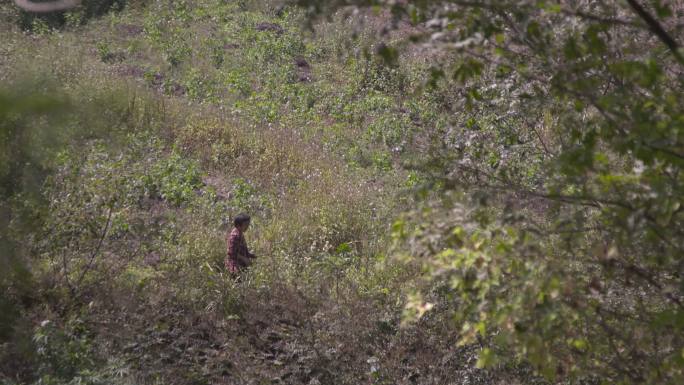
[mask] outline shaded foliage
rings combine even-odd
[[[679,383],[684,375],[682,315],[682,247],[682,148],[682,63],[676,21],[683,11],[678,4],[627,2],[489,2],[429,1],[390,4],[395,26],[403,20],[425,27],[412,38],[449,55],[432,69],[431,87],[456,104],[447,131],[429,131],[434,140],[429,161],[415,163],[445,195],[430,206],[433,216],[423,217],[411,232],[399,225],[397,237],[407,242],[399,253],[425,257],[432,281],[446,286],[446,306],[451,306],[466,344],[476,336],[493,337],[493,343],[480,354],[480,366],[492,365],[515,354],[550,379],[593,378],[612,383]],[[345,6],[385,5],[381,2],[304,2],[310,11],[328,13]]]

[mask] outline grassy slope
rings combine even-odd
[[[14,338],[0,349],[2,381],[65,383],[75,378],[92,383],[352,383],[488,383],[504,374],[473,369],[476,347],[454,348],[457,338],[436,312],[416,326],[398,328],[410,268],[384,258],[389,246],[389,223],[411,202],[406,192],[418,178],[398,167],[421,142],[414,135],[424,125],[440,125],[431,97],[409,95],[422,81],[423,60],[416,56],[399,69],[386,68],[362,53],[383,19],[373,15],[358,40],[348,43],[354,29],[343,19],[321,24],[314,36],[302,29],[302,17],[295,11],[278,12],[262,4],[208,1],[159,3],[111,14],[64,32],[27,35],[8,27],[2,37],[2,81],[12,87],[49,88],[73,102],[65,127],[76,131],[77,144],[60,153],[43,193],[46,198],[40,229],[31,234],[36,289],[18,324]],[[223,274],[225,217],[245,210],[255,217],[248,241],[261,257],[254,269],[236,284]],[[377,372],[368,361],[374,357],[380,361]]]

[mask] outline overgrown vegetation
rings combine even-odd
[[[674,37],[681,28],[682,8],[662,2],[625,2],[412,2],[372,3],[324,2],[279,3],[266,1],[86,1],[81,7],[57,14],[27,15],[10,3],[0,5],[0,248],[3,268],[0,274],[0,381],[9,384],[133,383],[214,384],[306,383],[313,384],[579,383],[678,384],[684,380],[682,253],[682,54]],[[223,263],[230,218],[243,210],[254,217],[248,243],[260,258],[238,281],[227,275]]]

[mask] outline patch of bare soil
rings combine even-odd
[[[265,22],[261,22],[263,23],[258,23],[255,27],[256,30],[262,32],[270,32],[274,33],[279,36],[283,34],[286,31],[283,27],[278,24]]]
[[[203,178],[203,183],[207,186],[211,186],[215,191],[218,199],[222,200],[226,200],[230,199],[231,189],[230,187],[231,185],[230,181],[224,176],[220,174],[209,174]]]
[[[99,334],[113,354],[123,355],[142,380],[160,378],[167,384],[348,384],[449,385],[514,383],[527,384],[542,383],[520,368],[487,371],[475,369],[480,344],[457,347],[458,334],[448,327],[448,319],[438,313],[414,325],[400,328],[397,312],[377,298],[370,298],[349,293],[345,298],[334,298],[322,288],[321,295],[305,294],[289,285],[278,285],[266,290],[241,289],[242,305],[233,309],[234,314],[200,310],[181,304],[159,289],[159,301],[139,300],[101,305],[93,322],[100,325]]]
[[[144,30],[143,26],[132,24],[121,23],[116,26],[117,32],[124,37],[133,37],[142,34]]]

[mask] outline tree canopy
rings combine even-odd
[[[429,173],[432,184],[444,193],[416,215],[421,225],[398,222],[395,234],[402,243],[398,253],[423,257],[432,281],[442,283],[463,336],[462,343],[472,342],[476,336],[492,339],[492,346],[481,353],[479,365],[493,365],[514,355],[528,361],[550,379],[572,377],[609,379],[622,383],[680,383],[684,376],[683,247],[682,219],[684,142],[683,51],[675,37],[681,36],[682,6],[676,2],[528,1],[302,2],[314,14],[358,7],[387,8],[393,13],[393,29],[407,22],[417,27],[410,40],[446,55],[435,61],[427,87],[457,96],[447,131],[431,131],[432,144],[429,161],[412,165]],[[399,47],[383,46],[377,51],[390,66],[400,57]]]

